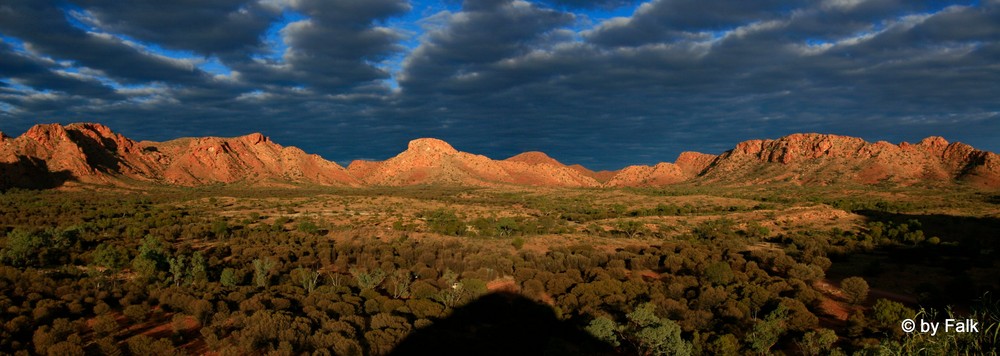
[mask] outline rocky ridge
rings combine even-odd
[[[274,143],[260,133],[234,138],[185,138],[164,142],[136,142],[112,131],[104,125],[87,123],[66,125],[52,124],[36,125],[20,137],[0,139],[0,187],[19,187],[40,188],[67,183],[127,184],[130,180],[188,186],[222,183],[226,184],[239,182],[258,183],[294,182],[334,185],[356,185],[357,181],[338,165],[293,147],[283,147]]]
[[[618,171],[592,171],[580,165],[568,166],[541,152],[527,152],[502,160],[460,151],[442,140],[426,138],[410,141],[405,151],[384,161],[354,161],[346,168],[294,147],[284,147],[258,133],[232,138],[209,137],[177,139],[165,142],[134,141],[100,124],[83,123],[66,125],[52,124],[36,125],[19,137],[12,138],[0,132],[0,187],[52,188],[68,184],[97,184],[126,185],[138,182],[188,186],[241,183],[258,184],[302,183],[343,186],[398,186],[432,184],[482,186],[518,185],[555,187],[655,187],[681,183],[739,185],[784,182],[813,185],[890,183],[899,185],[960,183],[985,188],[1000,188],[1000,156],[960,143],[951,143],[940,137],[929,137],[915,144],[879,142],[871,143],[855,137],[820,134],[795,134],[776,139],[748,140],[719,155],[684,152],[672,163],[626,167]]]

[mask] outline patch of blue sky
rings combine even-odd
[[[2,82],[11,89],[21,92],[33,92],[36,90],[29,86],[20,83],[15,80],[13,80],[6,78],[2,78],[4,79],[0,79],[0,82]]]
[[[65,18],[70,25],[86,32],[97,32],[97,28],[91,24],[94,22],[88,19],[89,15],[84,8],[68,2],[63,4],[60,8],[63,12]]]
[[[459,2],[440,1],[416,0],[411,2],[411,11],[399,16],[387,19],[384,24],[381,25],[401,32],[405,36],[400,44],[410,50],[416,48],[420,43],[420,39],[424,33],[423,20],[445,11],[455,13],[461,10]]]
[[[308,18],[306,15],[292,10],[284,9],[280,19],[272,23],[265,32],[264,37],[264,42],[268,49],[266,52],[251,55],[251,58],[260,59],[276,62],[281,62],[283,55],[288,48],[281,34],[281,30],[291,23],[303,20]]]
[[[612,8],[595,8],[575,11],[576,14],[585,16],[597,22],[603,21],[611,18],[622,17],[631,17],[643,2],[633,2]]]
[[[388,19],[377,25],[386,27],[398,32],[403,36],[399,43],[405,50],[393,54],[376,65],[389,73],[389,77],[382,82],[394,91],[399,89],[397,77],[402,69],[402,63],[408,54],[418,47],[425,32],[423,20],[443,12],[455,13],[461,10],[461,4],[457,1],[445,1],[415,0],[410,2],[411,10],[404,14]]]
[[[25,49],[24,42],[18,38],[10,36],[5,35],[0,32],[0,40],[4,43],[8,44],[13,48],[18,51],[24,51]]]
[[[232,73],[231,69],[222,63],[218,58],[213,56],[198,64],[199,69],[208,73],[215,75],[219,75],[230,76]]]
[[[805,42],[806,42],[807,45],[814,47],[818,47],[830,45],[832,44],[832,42],[824,39],[816,38],[807,38]]]

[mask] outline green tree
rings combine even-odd
[[[746,336],[746,340],[751,350],[759,354],[767,354],[785,332],[787,328],[785,320],[788,315],[788,311],[783,305],[779,305],[778,308],[773,311],[763,320],[758,320],[753,326],[751,330]]]
[[[625,316],[629,322],[625,325],[620,325],[613,320],[605,317],[599,317],[592,320],[586,329],[591,335],[616,347],[620,346],[623,339],[633,346],[639,355],[673,355],[688,356],[693,353],[693,345],[689,342],[682,339],[680,326],[671,320],[657,316],[655,312],[655,304],[647,302],[642,304]]]
[[[138,255],[132,260],[132,269],[145,278],[152,278],[156,276],[157,271],[162,270],[167,263],[166,252],[163,242],[159,239],[148,234],[143,240],[140,246]]]
[[[98,245],[92,256],[92,263],[99,266],[115,271],[119,270],[125,266],[128,260],[126,251],[122,247],[109,244],[103,243]]]
[[[833,345],[837,340],[837,335],[833,330],[825,329],[819,329],[819,330],[807,332],[798,343],[799,348],[803,354],[812,356],[813,355],[818,355],[829,354]]]
[[[509,217],[505,217],[497,220],[496,229],[498,236],[503,237],[509,236],[513,234],[517,229],[518,225],[516,221]]]
[[[525,242],[526,242],[524,238],[520,236],[514,238],[511,242],[511,244],[515,249],[519,250],[524,247]]]
[[[466,223],[462,220],[451,210],[439,209],[428,213],[422,214],[426,220],[428,227],[430,231],[444,235],[463,236],[466,231]]]
[[[179,286],[184,281],[186,273],[186,259],[184,255],[180,254],[176,256],[168,259],[169,271],[172,277],[175,286]]]
[[[442,277],[444,284],[444,289],[443,287],[434,298],[446,306],[451,307],[455,306],[466,294],[466,290],[465,285],[458,280],[458,274],[450,270],[446,270]]]
[[[312,235],[319,235],[320,229],[315,223],[310,220],[305,220],[300,222],[297,226],[297,230],[304,233]]]
[[[256,286],[261,287],[265,287],[269,285],[270,274],[272,270],[275,266],[275,262],[269,258],[263,259],[254,259],[252,263],[254,268],[254,282]]]
[[[214,236],[218,238],[226,236],[229,232],[229,225],[225,219],[218,219],[213,222],[211,226],[211,230]]]
[[[3,250],[3,257],[14,266],[41,266],[53,263],[66,257],[64,251],[78,240],[78,232],[74,229],[64,229],[26,230],[17,228],[8,234],[6,246]]]
[[[855,304],[860,304],[866,300],[869,292],[869,285],[862,277],[849,277],[842,280],[840,284],[842,290],[846,295],[850,303]]]
[[[875,304],[871,309],[873,326],[883,331],[887,331],[897,336],[902,336],[902,331],[899,324],[905,319],[912,319],[916,313],[911,309],[907,308],[902,304],[897,302],[884,299],[878,299]]]
[[[645,224],[639,221],[631,220],[626,220],[622,221],[617,221],[616,226],[617,231],[624,234],[629,238],[634,238],[646,231]]]
[[[605,317],[597,317],[586,327],[586,331],[598,339],[608,343],[609,344],[616,347],[620,346],[619,336],[618,335],[622,327],[610,319]]]
[[[364,269],[356,268],[351,268],[350,273],[354,276],[358,286],[362,290],[373,290],[385,279],[386,273],[382,270],[377,268],[371,271],[368,271]]]
[[[638,307],[626,316],[630,323],[631,337],[642,355],[670,355],[687,356],[692,354],[692,345],[681,338],[681,327],[672,320],[659,317],[655,314],[655,304],[647,302]]]
[[[230,268],[224,268],[220,276],[220,282],[223,286],[232,287],[238,285],[240,281],[237,277],[234,269]]]
[[[318,285],[321,274],[317,271],[308,270],[308,269],[301,268],[298,272],[299,280],[301,287],[306,290],[307,294],[311,294],[315,290]]]
[[[721,355],[735,355],[739,354],[740,346],[738,339],[731,334],[724,334],[719,336],[708,345],[708,350],[710,354]]]
[[[728,285],[734,278],[734,274],[728,262],[720,261],[711,264],[705,269],[704,274],[705,278],[713,284],[722,285]]]
[[[200,251],[196,251],[193,255],[191,259],[190,264],[189,276],[193,282],[197,283],[206,282],[208,281],[207,265],[204,257]]]

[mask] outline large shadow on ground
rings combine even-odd
[[[62,186],[66,182],[76,180],[70,171],[60,171],[52,172],[45,161],[37,158],[25,156],[18,156],[16,162],[6,163],[0,163],[0,191],[4,191],[12,188],[31,189],[50,189]]]
[[[854,213],[864,216],[870,221],[905,223],[911,220],[919,220],[926,237],[938,236],[943,242],[958,242],[963,248],[979,250],[988,249],[997,249],[1000,245],[1000,218],[992,217],[958,216],[939,214],[906,214],[872,210],[859,210]]]
[[[860,274],[865,278],[905,275],[907,279],[905,284],[914,285],[914,290],[905,292],[918,300],[920,306],[941,307],[950,306],[966,306],[976,304],[984,295],[1000,293],[1000,281],[996,277],[1000,272],[1000,217],[957,216],[942,214],[908,214],[869,210],[854,211],[872,221],[899,224],[919,221],[925,238],[938,237],[942,243],[932,244],[926,241],[916,244],[902,243],[898,245],[883,246],[858,258],[869,261]],[[838,269],[843,265],[836,262],[827,275],[845,277]],[[905,273],[918,270],[927,273]]]
[[[616,354],[612,348],[571,323],[558,319],[551,308],[514,293],[492,293],[484,296],[456,310],[446,318],[435,321],[432,325],[415,331],[407,336],[389,355],[604,355]]]

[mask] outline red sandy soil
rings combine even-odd
[[[128,338],[138,335],[144,335],[154,339],[168,338],[174,336],[174,324],[173,319],[176,313],[163,311],[158,307],[153,307],[148,320],[144,322],[128,325],[120,331],[124,336],[119,343],[121,347],[127,347]],[[178,332],[189,341],[179,347],[189,354],[204,354],[208,352],[207,346],[198,333],[200,324],[193,316],[183,316]],[[114,319],[120,326],[124,326],[130,322],[121,312],[113,312]],[[87,327],[93,327],[97,318],[92,318],[86,321]]]
[[[845,293],[834,283],[826,278],[813,283],[813,287],[823,294],[820,303],[820,309],[824,315],[819,315],[821,323],[824,327],[841,326],[846,325],[846,321],[852,312],[858,310],[868,308],[874,305],[878,299],[885,299],[911,305],[917,304],[917,300],[914,297],[879,289],[870,289],[868,297],[862,305],[856,306],[850,304],[847,300]]]
[[[495,279],[487,283],[487,290],[491,292],[499,292],[497,291],[511,292],[515,293],[520,291],[520,289],[513,277],[506,277]]]

